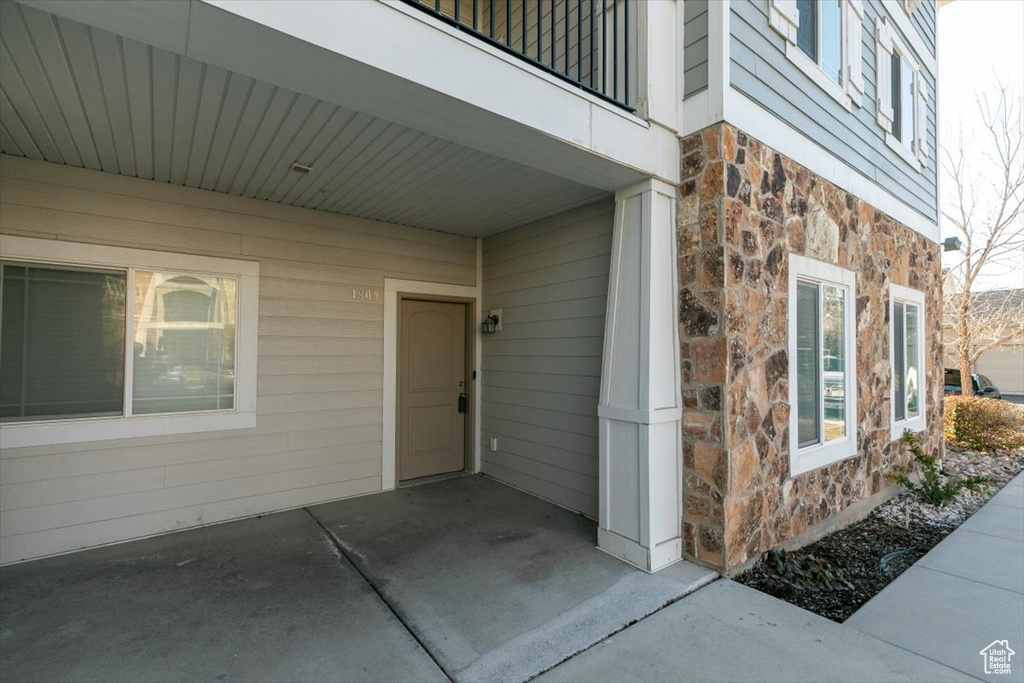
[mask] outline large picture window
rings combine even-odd
[[[924,393],[923,389],[925,381],[924,322],[924,298],[922,292],[897,285],[890,285],[890,341],[892,376],[892,409],[891,413],[892,439],[898,439],[906,429],[915,432],[925,429]]]
[[[7,447],[251,426],[255,424],[256,263],[22,238],[4,238],[4,258],[0,263],[0,427]]]
[[[854,317],[855,276],[852,272],[791,254],[790,259],[790,334],[791,472],[798,474],[856,454],[856,427]]]

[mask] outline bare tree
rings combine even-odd
[[[1001,84],[993,95],[978,95],[977,100],[983,127],[968,147],[961,130],[955,150],[943,146],[941,160],[948,188],[942,214],[962,241],[962,260],[949,271],[946,280],[946,325],[953,328],[956,341],[956,353],[964,395],[970,395],[970,372],[981,353],[1006,343],[1019,340],[1024,332],[1024,310],[1018,296],[983,296],[975,290],[979,275],[994,276],[1018,274],[1024,263],[1024,151],[1021,94]],[[1022,283],[1006,282],[1007,287],[1019,288]]]

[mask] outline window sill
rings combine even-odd
[[[919,159],[908,149],[904,146],[902,142],[895,138],[890,132],[886,131],[885,136],[886,144],[901,157],[904,161],[910,165],[919,173],[922,169],[922,165]]]
[[[214,431],[251,428],[257,426],[256,412],[218,412],[151,416],[115,417],[21,423],[11,423],[0,425],[0,441],[5,449],[49,445]]]
[[[831,80],[819,66],[809,58],[793,43],[786,42],[786,57],[821,89],[835,100],[847,111],[852,111],[852,99],[842,86]]]
[[[852,457],[857,454],[857,445],[856,434],[839,440],[811,446],[797,450],[790,458],[790,474],[792,478],[799,475]]]
[[[905,431],[909,431],[916,434],[923,431],[926,427],[926,421],[923,415],[917,417],[897,422],[893,420],[891,430],[891,441],[897,441],[901,439]]]

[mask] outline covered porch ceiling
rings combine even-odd
[[[487,236],[607,197],[609,192],[402,125],[14,2],[6,0],[0,4],[0,152],[8,154],[354,216],[475,237]],[[306,172],[291,169],[293,163],[312,169]]]

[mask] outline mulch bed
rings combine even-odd
[[[865,519],[793,552],[768,553],[750,569],[734,579],[739,582],[837,622],[842,622],[936,545],[1024,468],[1024,453],[985,454],[958,450],[947,446],[943,474],[959,476],[978,474],[989,477],[993,482],[988,491],[976,493],[962,491],[957,499],[939,508],[924,505],[905,493],[898,495],[875,510]]]

